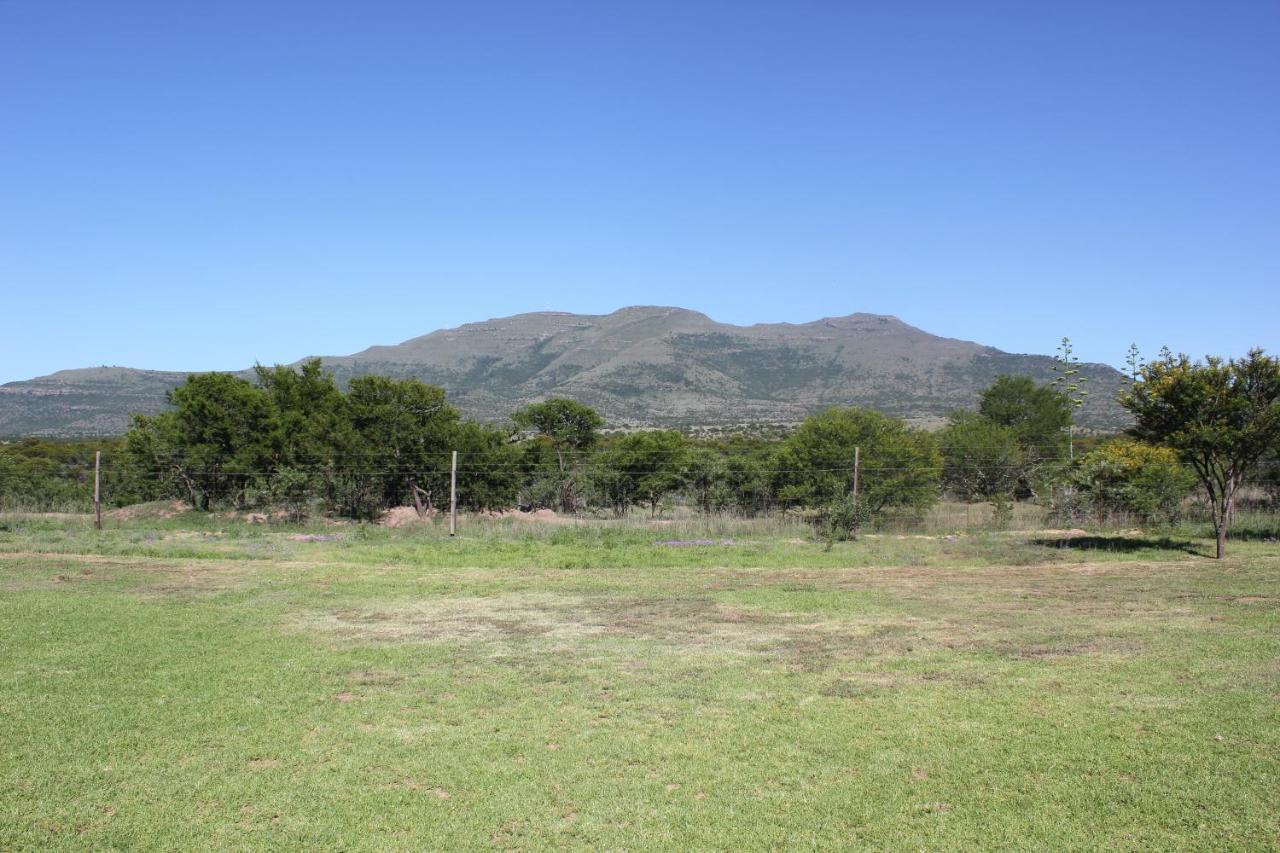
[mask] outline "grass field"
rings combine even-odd
[[[1226,562],[1208,560],[1209,542],[1178,537],[1076,536],[1032,532],[873,537],[827,549],[797,528],[752,522],[554,526],[468,520],[452,542],[438,528],[262,527],[207,517],[113,521],[99,534],[81,517],[0,516],[0,848],[653,849],[843,848],[1270,849],[1280,845],[1280,545],[1261,539],[1235,543]]]

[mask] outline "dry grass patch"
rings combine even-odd
[[[602,637],[623,637],[655,640],[684,647],[711,646],[732,647],[786,639],[788,627],[773,615],[700,598],[642,598],[531,593],[514,593],[480,597],[449,597],[383,607],[341,610],[303,615],[301,621],[304,627],[321,630],[349,642],[453,642],[490,643],[526,639],[573,642]]]
[[[20,569],[21,573],[13,573],[0,588],[7,592],[16,592],[61,586],[71,589],[85,582],[103,582],[116,580],[131,575],[139,575],[146,581],[136,592],[142,595],[178,595],[210,592],[228,588],[236,584],[244,573],[243,561],[199,561],[161,560],[88,554],[13,553],[0,554],[0,566]]]

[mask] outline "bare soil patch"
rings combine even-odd
[[[186,501],[176,500],[150,502],[131,505],[119,508],[107,512],[103,515],[113,520],[168,519],[192,511],[191,507]]]

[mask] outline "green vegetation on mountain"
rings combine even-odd
[[[1041,384],[1053,378],[1053,360],[1048,356],[1010,354],[974,343],[934,336],[887,316],[859,314],[801,324],[759,324],[745,327],[718,323],[700,313],[676,308],[635,307],[600,316],[545,312],[519,315],[442,330],[392,346],[377,346],[349,356],[321,358],[343,388],[354,377],[374,375],[417,380],[444,388],[462,414],[484,421],[502,421],[516,408],[552,397],[570,398],[598,410],[612,427],[666,427],[721,426],[748,423],[795,423],[835,405],[874,409],[890,415],[937,424],[952,410],[975,406],[979,392],[1001,374],[1026,376]],[[86,436],[122,434],[132,413],[152,414],[163,409],[165,393],[182,382],[186,374],[116,368],[73,370],[0,387],[0,435]],[[1075,422],[1086,428],[1114,429],[1128,422],[1115,400],[1122,376],[1109,366],[1080,365],[1093,391]]]

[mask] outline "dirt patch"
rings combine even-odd
[[[420,515],[415,507],[409,506],[401,506],[388,509],[379,521],[379,524],[386,527],[395,528],[425,523],[429,523],[438,513],[434,508],[427,509]]]
[[[497,519],[508,519],[513,521],[557,525],[575,524],[579,520],[571,516],[563,516],[548,508],[529,511],[515,510],[497,511],[485,513],[481,513],[481,517],[485,517]]]
[[[130,594],[142,596],[175,595],[214,592],[232,586],[246,569],[244,561],[210,560],[190,560],[158,561],[152,558],[134,559],[108,555],[80,554],[58,554],[34,552],[0,552],[0,561],[15,558],[33,560],[32,569],[56,570],[58,574],[52,581],[59,584],[79,580],[110,580],[118,574],[137,573],[152,576],[147,583],[130,590]],[[32,588],[32,584],[44,584],[44,578],[33,575],[19,581],[0,584],[0,589],[10,591]]]
[[[104,513],[105,517],[116,520],[167,519],[192,511],[190,504],[181,500],[170,500],[135,504],[115,509]]]

